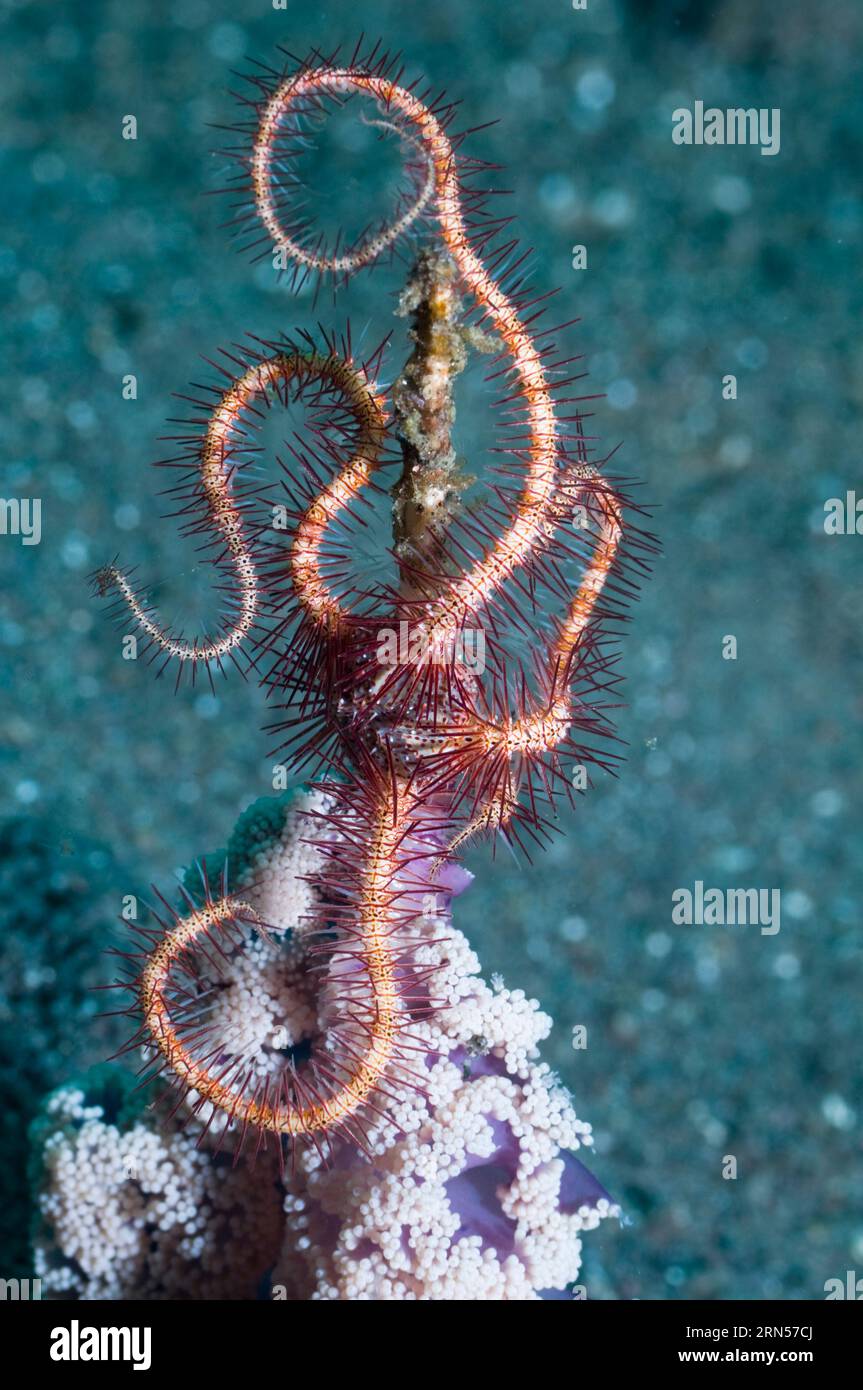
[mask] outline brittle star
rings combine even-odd
[[[373,52],[345,63],[315,55],[292,72],[257,76],[251,148],[242,152],[242,184],[281,264],[341,279],[375,260],[422,220],[432,219],[443,250],[417,273],[410,302],[429,333],[413,374],[421,411],[408,430],[402,397],[393,409],[377,377],[380,353],[357,361],[349,341],[258,343],[238,359],[198,441],[187,441],[179,494],[215,547],[211,559],[229,579],[229,609],[218,634],[186,642],[161,624],[122,570],[111,564],[95,576],[100,593],[115,592],[157,657],[209,673],[246,652],[250,663],[272,662],[262,681],[300,702],[299,713],[275,727],[289,730],[297,768],[315,752],[330,770],[317,842],[326,861],[316,880],[326,958],[348,970],[327,1042],[304,1069],[287,1064],[276,1083],[251,1084],[240,1057],[229,1056],[201,1019],[197,992],[183,984],[195,946],[235,944],[237,920],[263,926],[227,889],[160,921],[162,935],[146,936],[143,965],[131,984],[144,1022],[135,1039],[155,1048],[157,1065],[243,1132],[321,1140],[342,1134],[363,1145],[362,1114],[393,1089],[423,1081],[410,1070],[411,1023],[434,1006],[427,976],[413,961],[417,892],[438,888],[442,869],[474,834],[541,834],[545,809],[568,784],[560,755],[609,765],[573,733],[606,736],[610,727],[593,697],[611,684],[603,627],[633,587],[622,562],[625,499],[587,459],[581,414],[559,419],[553,398],[570,380],[550,380],[560,368],[522,288],[505,289],[522,265],[507,243],[486,267],[480,254],[502,223],[484,218],[466,179],[482,165],[473,160],[466,170],[448,129],[454,109],[401,84],[392,60]],[[373,99],[381,113],[373,124],[398,134],[417,158],[416,186],[392,220],[340,250],[291,218],[282,180],[307,118],[355,95]],[[511,418],[510,456],[489,517],[457,520],[442,506],[451,473],[416,499],[430,472],[415,461],[416,446],[436,431],[447,458],[460,294],[471,298],[480,328],[497,343],[493,377],[510,381],[504,401]],[[254,421],[276,400],[286,406],[292,394],[322,414],[292,476],[289,548],[265,546],[247,518],[259,494],[236,487]],[[350,548],[331,539],[366,493],[377,494],[393,436],[414,450],[396,513],[398,583],[352,594],[344,581]],[[519,663],[514,677],[499,638],[504,623],[536,629],[539,591],[565,596],[565,615],[542,642],[531,680]],[[375,633],[402,622],[425,640],[425,650],[453,652],[445,661],[385,664],[377,654]],[[468,670],[453,639],[470,625],[486,627],[492,640],[489,671]],[[630,556],[637,569],[651,538],[632,530]],[[574,559],[583,570],[573,592],[563,566]],[[575,510],[583,516],[580,535],[566,530]],[[613,579],[616,598],[600,604]]]

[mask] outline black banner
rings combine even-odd
[[[301,1312],[284,1303],[73,1303],[21,1300],[0,1306],[7,1359],[61,1385],[71,1375],[93,1376],[104,1370],[155,1375],[278,1372],[296,1376],[296,1352],[304,1363],[316,1357],[314,1336],[323,1335],[328,1366],[334,1354],[354,1370],[362,1361],[359,1324],[348,1323],[350,1339],[342,1342],[334,1335],[343,1329],[338,1313]],[[488,1369],[488,1360],[526,1348],[525,1336],[540,1337],[544,1364],[554,1357],[560,1373],[568,1362],[581,1372],[585,1364],[617,1374],[629,1368],[657,1372],[686,1367],[756,1365],[772,1370],[791,1365],[823,1373],[851,1364],[861,1329],[860,1316],[842,1300],[818,1302],[594,1302],[533,1314],[525,1307],[525,1322],[516,1324],[512,1310],[501,1325],[481,1323],[482,1337],[476,1341],[476,1312],[456,1344],[461,1369],[472,1354]],[[401,1329],[390,1316],[378,1346],[394,1345],[389,1339]],[[365,1338],[375,1335],[366,1304],[361,1329]],[[439,1373],[449,1375],[454,1368],[441,1361]],[[439,1331],[452,1327],[444,1311]]]

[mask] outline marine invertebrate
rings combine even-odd
[[[275,1299],[531,1299],[561,1295],[579,1276],[582,1234],[618,1210],[575,1154],[591,1144],[590,1127],[575,1117],[570,1098],[537,1055],[552,1022],[535,1002],[497,980],[487,985],[465,937],[429,903],[416,916],[417,957],[433,977],[440,1006],[415,1023],[414,1068],[424,1083],[399,1091],[392,1085],[364,1115],[366,1155],[348,1141],[334,1146],[326,1162],[313,1144],[297,1150],[294,1171],[283,1173],[271,1143],[252,1164],[235,1162],[240,1137],[222,1111],[189,1097],[175,1116],[144,1110],[144,1091],[113,1066],[68,1083],[47,1099],[33,1130],[37,1230],[34,1266],[47,1298],[250,1298],[263,1291]],[[261,1083],[276,1087],[289,1049],[295,1055],[326,1044],[333,1000],[326,975],[311,969],[304,923],[322,855],[306,838],[306,817],[323,804],[320,791],[260,800],[245,812],[227,846],[238,892],[273,929],[230,957],[200,961],[200,1000],[210,999],[225,1064],[235,1058]],[[450,886],[458,892],[471,877],[463,870]]]
[[[612,766],[607,703],[615,681],[613,636],[652,541],[624,515],[631,502],[593,463],[579,398],[564,394],[578,378],[556,353],[553,330],[538,325],[543,306],[524,284],[524,261],[472,183],[486,165],[461,153],[465,133],[451,133],[455,106],[404,83],[397,62],[375,51],[343,62],[336,55],[253,76],[241,148],[226,151],[241,169],[233,185],[239,229],[260,224],[262,245],[299,279],[312,272],[340,282],[429,221],[438,244],[420,256],[403,295],[401,310],[411,316],[415,352],[390,393],[379,381],[382,353],[354,354],[349,335],[253,343],[221,369],[228,378],[182,445],[176,494],[189,531],[200,534],[227,592],[226,612],[215,633],[190,640],[164,626],[116,563],[97,572],[96,587],[132,617],[160,670],[174,660],[178,673],[254,667],[281,707],[279,752],[297,771],[312,763],[319,780],[306,834],[318,858],[300,931],[305,957],[320,957],[319,1034],[305,1056],[288,1048],[278,1068],[258,1068],[226,1039],[211,967],[255,950],[249,935],[271,927],[250,886],[243,895],[203,874],[200,888],[139,933],[140,953],[125,984],[143,1021],[131,1045],[147,1045],[154,1073],[167,1073],[239,1152],[249,1137],[302,1142],[337,1164],[341,1143],[374,1154],[377,1123],[391,1124],[404,1098],[433,1084],[428,1021],[437,1018],[451,957],[428,940],[428,917],[449,929],[449,900],[462,879],[456,856],[472,835],[543,842],[557,796],[573,797],[570,764]],[[346,246],[330,245],[293,214],[297,155],[312,121],[359,95],[375,102],[375,125],[398,136],[407,152],[412,185],[392,217]],[[490,379],[501,385],[504,431],[498,460],[477,506],[467,509],[452,441],[453,383],[471,348],[490,353]],[[268,408],[299,403],[306,408],[305,434],[295,445],[280,501],[251,476],[255,425]],[[386,469],[399,461],[403,470],[393,489],[393,572],[361,587],[351,561],[360,508],[382,497]],[[468,659],[468,637],[481,634],[483,662]],[[516,649],[526,635],[534,646],[528,661]]]
[[[254,1298],[264,1272],[275,1258],[279,1244],[279,1211],[282,1199],[274,1155],[252,1169],[218,1161],[175,1122],[154,1126],[144,1113],[140,1095],[118,1069],[99,1069],[64,1084],[45,1099],[30,1135],[37,1162],[35,1261],[46,1297],[100,1299],[139,1298]]]

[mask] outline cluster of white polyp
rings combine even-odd
[[[429,974],[435,1010],[410,1022],[410,1064],[400,1083],[382,1088],[362,1117],[363,1147],[339,1139],[331,1151],[301,1144],[280,1180],[272,1138],[253,1163],[248,1155],[232,1166],[232,1136],[193,1093],[174,1118],[157,1109],[120,1126],[76,1084],[51,1096],[41,1122],[36,1271],[48,1296],[90,1298],[252,1298],[268,1291],[274,1299],[491,1300],[563,1297],[580,1276],[583,1233],[619,1211],[574,1153],[591,1142],[590,1127],[575,1116],[570,1097],[537,1054],[552,1022],[523,992],[481,979],[478,959],[449,916],[447,895],[430,895],[413,928],[417,965]],[[319,861],[303,811],[322,808],[320,793],[309,793],[247,811],[232,842],[236,887],[273,929],[236,955],[218,996],[219,1024],[227,1052],[242,1054],[252,1072],[262,1078],[284,1064],[285,1049],[327,1045],[316,975],[304,969],[304,920],[314,900],[309,878]],[[462,871],[450,891],[459,891],[470,879]]]

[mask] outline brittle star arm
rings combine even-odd
[[[115,590],[128,609],[140,631],[169,659],[175,658],[181,663],[220,663],[224,657],[232,657],[252,630],[260,606],[260,578],[240,506],[233,496],[233,484],[237,468],[232,459],[232,448],[242,446],[244,413],[252,407],[257,397],[275,384],[269,364],[255,363],[222,394],[210,417],[199,453],[200,481],[207,517],[215,533],[222,537],[236,581],[237,617],[216,636],[184,641],[158,621],[136,591],[128,575],[114,564],[102,567],[94,577],[97,592],[103,596]]]
[[[290,549],[290,567],[293,587],[300,604],[315,625],[335,637],[346,621],[346,610],[324,581],[321,572],[321,549],[327,529],[339,512],[347,508],[362,488],[367,485],[379,462],[385,439],[386,415],[383,399],[360,371],[344,359],[333,354],[304,360],[304,369],[340,392],[356,423],[358,434],[352,457],[342,470],[321,490],[300,518]]]
[[[554,411],[541,355],[511,300],[493,279],[474,250],[462,214],[459,178],[454,150],[441,122],[413,92],[382,76],[351,67],[322,67],[305,69],[282,82],[263,107],[251,155],[252,185],[257,211],[276,248],[297,261],[310,264],[309,253],[283,230],[274,189],[276,154],[282,123],[302,110],[302,102],[325,95],[367,94],[405,121],[412,139],[422,150],[434,175],[434,206],[442,238],[463,283],[481,309],[483,317],[498,334],[510,355],[525,409],[529,443],[526,449],[527,473],[513,520],[485,555],[429,602],[429,640],[437,642],[490,602],[517,567],[527,561],[535,548],[543,544],[555,493],[557,434]],[[426,206],[421,195],[404,216],[341,257],[313,256],[315,269],[348,273],[372,262]]]
[[[392,946],[393,882],[398,868],[400,847],[411,826],[412,798],[382,786],[370,821],[368,840],[357,869],[355,921],[340,952],[365,972],[369,996],[368,1016],[342,1038],[345,1057],[340,1059],[337,1032],[330,1062],[345,1079],[327,1070],[328,1084],[286,1070],[276,1082],[261,1082],[249,1093],[251,1077],[243,1057],[228,1057],[202,1021],[194,996],[187,1005],[182,980],[195,948],[206,951],[207,944],[224,956],[223,942],[231,944],[230,930],[240,921],[263,927],[253,907],[230,894],[208,901],[181,918],[177,913],[142,968],[137,988],[145,1029],[167,1068],[187,1091],[196,1092],[199,1106],[207,1103],[244,1128],[309,1139],[348,1127],[351,1117],[371,1100],[394,1056],[401,1009],[396,957]]]
[[[117,590],[139,627],[168,659],[197,663],[219,663],[248,639],[262,607],[262,575],[240,510],[231,496],[236,467],[231,465],[231,448],[242,433],[243,414],[253,408],[256,400],[272,391],[284,398],[290,383],[324,382],[341,393],[357,424],[356,451],[339,475],[331,481],[303,516],[293,542],[290,559],[293,585],[299,602],[315,623],[326,624],[331,633],[342,617],[340,606],[320,576],[318,565],[323,534],[335,515],[368,480],[379,459],[385,432],[384,403],[362,371],[334,354],[277,353],[254,363],[226,389],[211,415],[200,452],[200,477],[208,518],[215,532],[223,537],[235,576],[238,613],[217,637],[183,641],[155,619],[134,588],[128,576],[115,565],[103,567],[94,578],[100,595]]]
[[[572,702],[566,673],[572,670],[572,662],[615,561],[623,531],[621,504],[611,489],[605,487],[590,491],[602,514],[599,533],[587,568],[583,575],[556,640],[548,645],[544,663],[549,694],[542,708],[534,696],[533,710],[514,720],[480,721],[468,715],[459,725],[459,737],[484,743],[486,757],[502,758],[507,762],[515,755],[541,755],[558,747],[569,731],[572,715]],[[473,809],[470,820],[447,845],[444,855],[455,853],[473,836],[487,829],[505,827],[518,804],[496,790]],[[601,480],[595,469],[582,470],[582,481],[595,484]]]

